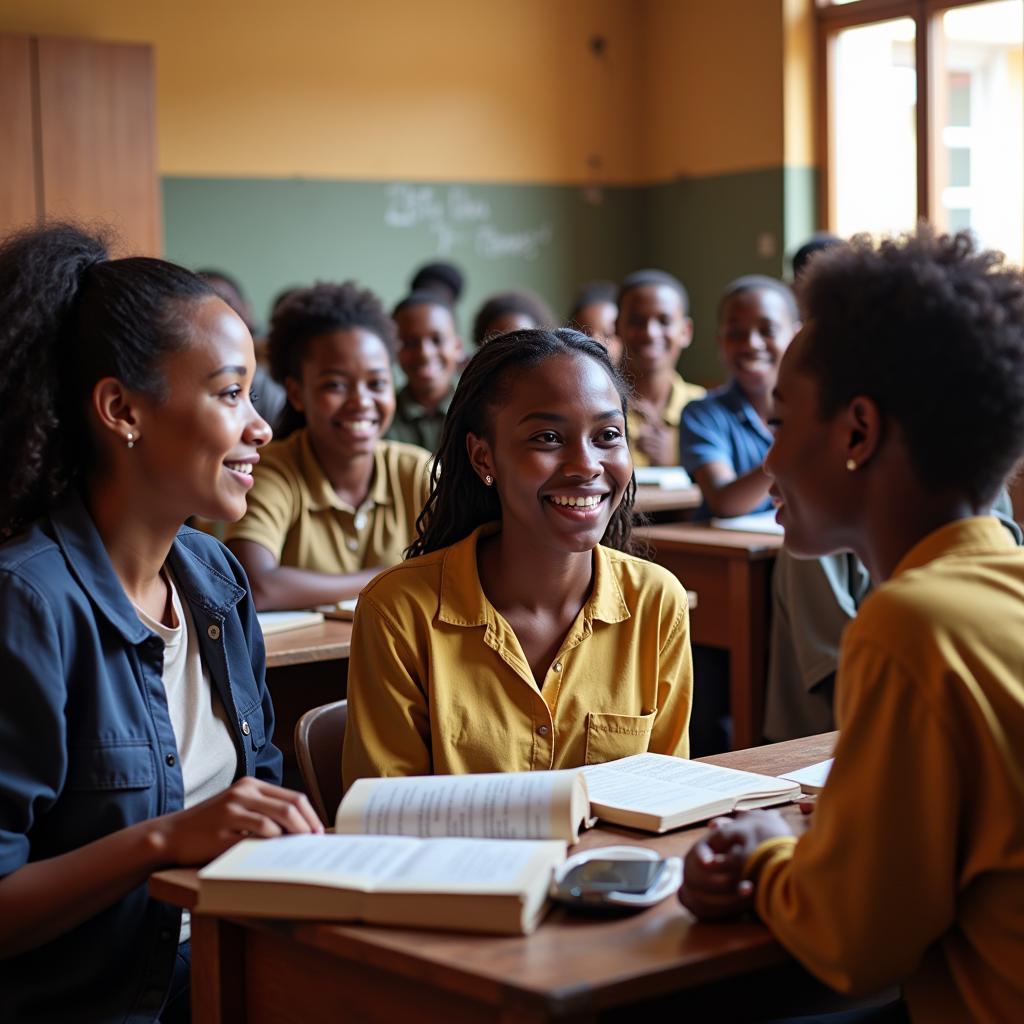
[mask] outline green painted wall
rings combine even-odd
[[[360,182],[166,177],[163,181],[166,257],[192,267],[215,266],[237,275],[248,292],[258,316],[264,316],[273,296],[281,288],[318,279],[355,278],[377,291],[389,305],[404,295],[412,269],[428,259],[444,256],[464,267],[469,285],[459,311],[462,328],[468,335],[474,311],[487,294],[512,287],[532,288],[549,302],[558,317],[566,316],[576,286],[598,276],[616,280],[638,265],[641,258],[643,198],[639,189],[610,188],[591,195],[574,186],[412,185]]]
[[[265,316],[271,297],[281,288],[318,279],[358,278],[391,304],[403,294],[412,268],[441,254],[465,267],[469,286],[459,312],[463,331],[468,334],[476,306],[491,292],[515,286],[531,288],[547,299],[558,316],[565,316],[576,286],[598,276],[614,280],[639,267],[659,266],[681,277],[690,291],[696,329],[694,345],[683,355],[682,370],[686,378],[710,385],[722,380],[714,338],[717,295],[725,283],[743,273],[782,275],[788,270],[787,254],[813,230],[814,178],[812,170],[778,169],[690,179],[649,187],[613,187],[593,192],[568,186],[420,184],[258,179],[164,178],[166,256],[187,266],[217,266],[237,276],[248,291],[258,316]]]

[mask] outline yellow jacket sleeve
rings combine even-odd
[[[417,662],[409,646],[369,597],[364,594],[359,600],[354,621],[348,677],[348,714],[343,753],[342,777],[345,789],[362,777],[425,775],[433,772],[428,701]]]
[[[949,752],[957,746],[952,725],[924,699],[909,670],[865,641],[845,654],[840,681],[842,729],[828,783],[817,803],[811,828],[797,844],[765,843],[748,862],[755,880],[757,911],[785,946],[812,972],[842,993],[868,992],[909,976],[927,950],[954,922],[957,875],[958,832],[963,822],[964,783]]]
[[[649,747],[649,751],[685,758],[689,756],[688,728],[692,701],[693,673],[689,633],[688,611],[685,600],[659,656],[658,707]]]

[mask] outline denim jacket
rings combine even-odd
[[[118,580],[83,500],[76,498],[24,534],[0,547],[0,878],[31,862],[59,855],[122,828],[184,807],[182,774],[162,680],[163,642],[143,625]],[[110,907],[43,947],[0,961],[0,1020],[150,1021],[158,1018],[171,978],[179,935],[180,911],[150,898],[143,884]],[[237,749],[237,777],[248,774],[279,782],[282,756],[272,745],[273,711],[264,678],[264,646],[243,571],[219,541],[184,527],[174,541],[167,561],[195,621],[205,665],[227,711]]]

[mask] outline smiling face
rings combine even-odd
[[[618,313],[617,332],[622,342],[627,363],[633,373],[648,374],[675,369],[676,363],[682,350],[689,345],[692,335],[692,323],[685,315],[682,298],[675,289],[667,285],[646,285],[631,289],[622,296]]]
[[[411,395],[422,405],[436,405],[446,395],[463,354],[462,343],[456,332],[452,313],[444,306],[427,302],[401,309],[394,317],[399,340],[398,362],[408,379]]]
[[[492,412],[488,438],[467,435],[467,446],[471,462],[480,477],[492,476],[502,506],[502,531],[528,547],[547,545],[566,553],[588,551],[600,542],[632,476],[632,464],[625,437],[625,425],[619,393],[604,368],[591,357],[559,354],[517,374],[509,383],[506,395]]]
[[[813,557],[853,547],[853,521],[858,502],[858,476],[845,468],[849,452],[850,431],[842,412],[824,420],[820,413],[820,392],[817,379],[801,367],[800,356],[810,329],[805,325],[783,358],[773,394],[773,414],[770,422],[776,435],[764,463],[765,471],[774,479],[769,492],[777,506],[776,518],[785,529],[787,548],[796,556]]]
[[[774,387],[780,362],[793,337],[798,326],[783,296],[765,287],[736,292],[724,301],[719,318],[719,342],[726,369],[749,397],[769,395]]]
[[[308,340],[300,367],[300,379],[288,378],[286,384],[289,400],[296,409],[304,414],[314,449],[324,458],[344,460],[372,453],[377,442],[390,425],[395,409],[395,398],[388,351],[384,343],[378,336],[363,328],[351,328],[318,335]]]
[[[221,299],[210,297],[187,307],[192,330],[190,344],[161,360],[160,371],[166,386],[166,397],[160,400],[143,397],[139,404],[138,440],[130,453],[155,501],[178,520],[194,514],[215,520],[236,521],[246,510],[246,495],[252,484],[252,466],[259,461],[258,448],[270,440],[271,430],[251,405],[250,389],[255,368],[253,341],[243,322]]]

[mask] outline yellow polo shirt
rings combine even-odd
[[[771,840],[757,849],[747,869],[755,879],[758,912],[784,945],[811,971],[842,992],[870,992],[900,980],[914,1022],[1024,1022],[1024,552],[995,517],[977,517],[942,526],[907,553],[890,578],[868,597],[844,635],[836,685],[837,717],[841,730],[832,771],[804,838]]]
[[[706,389],[700,386],[688,383],[678,372],[673,372],[672,384],[669,398],[663,413],[662,422],[672,428],[672,445],[669,465],[680,465],[679,444],[679,433],[683,408],[688,402],[706,396]],[[628,431],[631,437],[645,425],[646,419],[631,406],[628,411],[627,420]],[[635,466],[647,466],[651,464],[649,458],[634,445],[631,445],[631,454]]]
[[[594,587],[538,688],[516,635],[483,594],[477,568],[477,541],[482,532],[497,530],[491,523],[450,547],[405,562],[381,574],[362,591],[356,612],[348,678],[348,718],[342,772],[347,785],[362,777],[561,769],[599,763],[646,750],[687,757],[692,674],[686,594],[678,579],[657,565],[601,546],[594,550]]]
[[[378,441],[374,457],[374,472],[368,497],[358,509],[340,500],[316,458],[305,428],[278,442],[271,443],[263,451],[254,472],[254,485],[249,494],[246,514],[238,523],[228,525],[225,540],[242,539],[256,542],[278,556],[279,564],[337,574],[351,573],[367,567],[396,565],[416,535],[415,521],[429,492],[428,469],[431,454],[416,446],[398,442]]]

